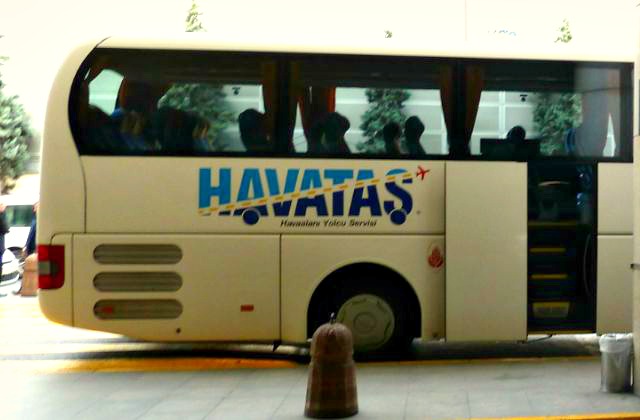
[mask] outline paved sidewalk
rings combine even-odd
[[[274,354],[270,345],[226,345],[203,343],[145,343],[110,334],[75,329],[51,323],[42,317],[35,298],[0,297],[0,419],[110,419],[303,419],[307,374],[305,349],[282,347]],[[640,399],[631,394],[607,394],[599,392],[600,376],[597,336],[561,336],[543,340],[533,337],[526,343],[414,343],[410,361],[357,364],[357,374],[360,412],[354,419],[430,419],[535,416],[557,416],[578,415],[578,419],[595,418],[596,413],[608,413],[608,419],[622,418],[623,413],[640,413]]]
[[[228,369],[202,371],[109,373],[95,372],[43,374],[26,374],[22,371],[3,371],[0,377],[0,419],[181,419],[303,419],[307,374],[306,365],[292,368],[262,369]],[[582,415],[598,413],[640,413],[640,399],[632,394],[608,394],[600,392],[600,364],[598,358],[501,361],[490,360],[449,362],[437,361],[359,364],[356,369],[360,411],[354,419],[434,419],[496,417]]]

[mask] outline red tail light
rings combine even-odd
[[[65,272],[64,268],[65,254],[64,245],[37,245],[38,259],[38,264],[39,286],[40,289],[57,289],[62,287],[64,283]]]

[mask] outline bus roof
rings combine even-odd
[[[551,43],[530,43],[513,40],[498,42],[452,42],[448,41],[426,42],[422,39],[398,39],[381,37],[377,39],[355,39],[347,40],[330,36],[316,37],[290,36],[286,37],[263,37],[256,39],[241,35],[223,38],[207,33],[185,33],[172,36],[148,37],[109,37],[98,45],[102,48],[192,50],[310,53],[404,56],[417,56],[501,59],[556,60],[565,61],[626,62],[634,62],[636,51],[613,46],[600,47],[595,45]]]

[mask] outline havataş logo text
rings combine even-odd
[[[415,179],[424,180],[429,171],[419,166],[416,173],[403,169],[393,169],[377,175],[374,169],[345,169],[289,168],[285,169],[267,168],[247,168],[236,170],[228,167],[199,169],[199,215],[240,216],[246,225],[255,225],[263,217],[271,217],[303,219],[310,217],[319,218],[353,218],[365,215],[375,218],[387,216],[394,225],[403,225],[413,210],[413,200],[409,187]],[[238,176],[239,182],[234,183],[234,176]]]

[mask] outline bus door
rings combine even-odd
[[[595,253],[597,242],[595,226],[596,181],[598,176],[596,165],[572,161],[538,161],[529,163],[528,246],[528,281],[529,333],[551,333],[571,331],[593,332],[595,316]]]

